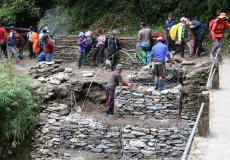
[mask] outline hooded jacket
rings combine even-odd
[[[84,52],[86,47],[87,47],[87,41],[83,40],[85,39],[79,38],[77,42],[77,43],[79,46],[78,52],[84,53],[82,52]]]
[[[222,33],[224,33],[224,29],[225,27],[230,28],[230,24],[226,21],[220,20],[222,19],[217,18],[215,21],[213,26],[211,32],[212,37],[218,38],[222,38],[224,34]]]
[[[191,28],[191,32],[192,31],[194,35],[203,34],[205,33],[204,27],[202,23],[201,22],[197,20],[193,20],[192,22],[191,20],[191,26],[193,26],[193,28]]]
[[[5,42],[7,37],[7,36],[6,32],[4,28],[0,27],[0,42]]]

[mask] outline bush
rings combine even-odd
[[[37,104],[35,102],[35,98],[26,87],[31,83],[31,79],[22,74],[14,69],[14,66],[10,63],[5,62],[0,64],[0,138],[0,156],[4,158],[8,156],[7,155],[12,153],[13,149],[17,147],[24,142],[25,138],[33,129],[34,125],[35,117],[32,111],[37,108]]]

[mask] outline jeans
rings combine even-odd
[[[51,54],[49,53],[46,54],[43,52],[37,57],[36,62],[36,63],[44,60],[44,58],[47,62],[51,62]]]
[[[102,63],[103,63],[103,60],[102,60],[105,47],[106,46],[101,44],[99,47],[97,47],[93,53],[93,63],[95,63],[97,57],[97,53],[99,53],[99,62]]]
[[[144,51],[146,58],[144,60],[143,64],[146,65],[150,64],[150,60],[151,46],[150,44],[146,44],[142,45],[142,51]]]
[[[216,39],[214,43],[214,45],[212,49],[211,54],[214,54],[219,47],[222,47],[222,39]]]
[[[85,68],[86,64],[86,53],[84,52],[78,52],[78,65],[80,68],[82,64]]]
[[[184,57],[185,43],[183,39],[181,42],[181,43],[180,47],[178,47],[180,48],[175,51],[176,53],[180,52],[181,56],[182,59]]]
[[[194,56],[196,53],[199,57],[200,56],[202,49],[202,45],[205,34],[197,34],[199,35],[195,35],[194,38],[194,46],[193,50],[194,52]]]
[[[18,60],[18,55],[16,50],[16,46],[8,46],[9,49],[13,56],[14,56],[15,60]]]

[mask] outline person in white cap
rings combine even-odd
[[[114,114],[114,99],[116,85],[117,87],[120,81],[123,85],[128,86],[129,86],[133,85],[122,78],[120,73],[122,72],[123,66],[122,64],[118,64],[116,67],[116,70],[112,72],[111,76],[110,77],[106,86],[106,102],[105,107],[108,118],[109,117]]]
[[[224,35],[224,31],[225,27],[228,28],[230,28],[230,24],[227,21],[228,18],[226,14],[224,13],[220,13],[220,14],[214,22],[214,24],[211,30],[212,41],[214,42],[214,45],[210,54],[210,58],[214,58],[214,54],[218,48],[222,47],[222,39]],[[221,60],[222,62],[222,57]]]
[[[166,72],[165,64],[166,61],[165,58],[166,55],[170,62],[170,65],[172,65],[170,54],[169,50],[168,49],[167,45],[163,44],[162,41],[162,37],[158,37],[157,40],[157,44],[152,47],[152,50],[150,56],[150,61],[153,63],[154,67],[155,77],[154,82],[155,86],[155,90],[159,89],[160,90],[164,90],[163,83],[163,81],[165,77],[165,70]]]
[[[181,56],[180,54],[181,58],[181,61],[184,61],[185,60],[184,57],[185,44],[184,40],[185,36],[185,26],[187,19],[185,17],[181,17],[180,22],[178,25],[177,35],[178,41],[178,45],[179,43],[180,48],[175,51],[172,52],[172,55],[176,55],[175,54],[180,52]]]
[[[78,63],[77,61],[78,68],[81,68],[82,66],[85,67],[86,65],[86,51],[85,53],[86,49],[87,45],[88,45],[87,40],[84,33],[82,31],[81,33],[80,31],[79,36],[77,43],[79,45],[78,54]]]

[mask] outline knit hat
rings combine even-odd
[[[97,31],[98,33],[102,33],[102,29],[100,28],[98,28]]]

